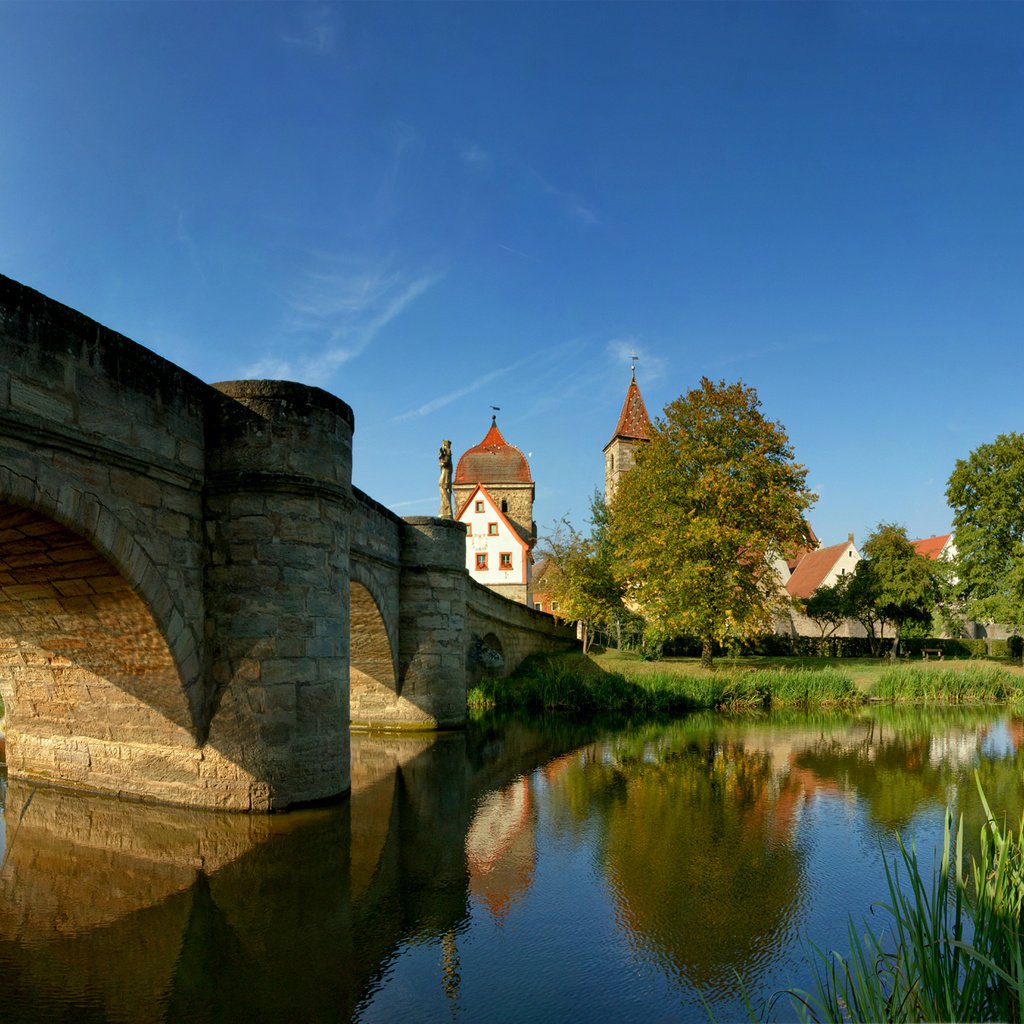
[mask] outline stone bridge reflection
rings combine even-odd
[[[344,1020],[372,993],[399,945],[418,936],[444,937],[444,948],[453,952],[454,937],[468,919],[471,884],[467,839],[476,809],[488,796],[592,737],[573,726],[547,733],[518,724],[495,729],[474,725],[460,733],[353,737],[351,798],[334,807],[273,816],[251,816],[143,805],[9,781],[7,789],[5,859],[0,878],[0,963],[5,1013],[20,1021],[89,1020],[173,1021]]]

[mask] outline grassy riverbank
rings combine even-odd
[[[469,706],[559,710],[584,713],[605,712],[671,714],[694,710],[857,705],[868,699],[911,702],[979,703],[1024,700],[1024,674],[1019,665],[987,659],[891,665],[878,659],[843,659],[787,657],[720,659],[714,671],[702,670],[697,659],[672,659],[650,662],[617,651],[593,655],[568,654],[529,658],[514,676],[505,680],[484,680],[469,692]]]

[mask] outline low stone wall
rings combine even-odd
[[[512,673],[529,654],[548,653],[575,649],[578,645],[574,626],[563,624],[550,615],[509,600],[470,579],[467,574],[468,591],[466,601],[470,642],[470,660],[467,665],[470,685],[487,672],[503,677]],[[501,664],[487,656],[473,658],[474,652],[479,652],[481,647],[501,653]]]

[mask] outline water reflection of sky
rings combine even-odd
[[[474,1021],[706,1020],[706,1005],[723,1021],[746,1017],[737,976],[757,1006],[785,987],[809,985],[809,944],[846,950],[849,917],[860,927],[886,893],[882,859],[896,854],[895,829],[916,844],[926,865],[940,840],[947,801],[964,811],[970,836],[980,824],[976,771],[999,810],[1018,820],[1022,805],[1019,752],[1024,723],[991,710],[877,709],[862,714],[721,718],[710,715],[607,733],[558,724],[485,724],[448,738],[361,738],[353,747],[353,794],[344,805],[321,812],[252,819],[152,808],[38,790],[29,808],[25,784],[11,782],[9,814],[24,817],[0,883],[0,969],[11,1019],[157,1021],[215,990],[204,1020],[251,1024],[274,1008],[295,1019]],[[793,1019],[786,999],[776,1002],[773,1019]]]
[[[768,913],[763,931],[735,937],[735,949],[745,953],[724,970],[712,950],[687,946],[686,933],[701,930],[696,919],[667,925],[655,902],[637,911],[637,878],[616,873],[611,839],[616,810],[637,797],[629,785],[664,785],[664,773],[650,781],[660,765],[685,762],[685,743],[666,743],[663,736],[639,744],[627,769],[614,739],[594,747],[587,757],[569,761],[563,773],[534,773],[528,781],[531,806],[529,851],[533,880],[528,891],[519,891],[514,911],[498,920],[481,901],[471,905],[471,924],[459,938],[462,977],[458,1005],[473,1020],[705,1020],[707,1006],[722,1020],[746,1016],[734,971],[742,977],[756,1003],[789,986],[810,987],[811,943],[823,949],[848,949],[848,923],[885,925],[877,904],[887,896],[881,858],[892,862],[898,851],[891,818],[898,815],[904,840],[915,843],[927,866],[942,842],[946,800],[971,797],[969,780],[978,761],[1012,758],[1017,747],[1010,724],[960,715],[948,729],[937,722],[923,727],[920,714],[910,723],[886,720],[868,732],[854,728],[838,741],[828,729],[797,736],[766,729],[728,738],[728,756],[760,765],[757,753],[770,753],[770,778],[743,791],[727,768],[721,776],[722,791],[747,808],[739,813],[743,829],[762,831],[753,859],[769,858],[784,848],[799,867],[781,910],[767,894],[738,887],[734,895],[752,920]],[[590,786],[592,799],[585,815],[578,812],[567,826],[564,790],[588,790],[587,778],[617,771],[627,778]],[[434,964],[429,950],[406,950],[395,967],[428,985]],[[362,1019],[385,1022],[402,1011],[396,990],[383,989],[363,1012]],[[647,871],[663,885],[663,901],[673,906],[672,881],[692,882],[685,873],[651,861]],[[911,783],[906,806],[886,796],[899,760]],[[739,918],[709,904],[700,912],[734,925]],[[774,1019],[791,1019],[792,1005],[782,996],[774,1005]],[[698,763],[713,775],[722,759],[710,753]],[[635,843],[643,847],[643,818],[636,819]],[[743,862],[737,879],[763,865]]]

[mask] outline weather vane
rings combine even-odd
[[[634,354],[631,357],[631,370],[632,378],[635,382],[635,372],[636,364],[639,360],[639,357]]]
[[[494,406],[493,405],[489,407],[492,409],[492,425],[496,425],[496,415],[497,411],[500,411],[500,407]]]

